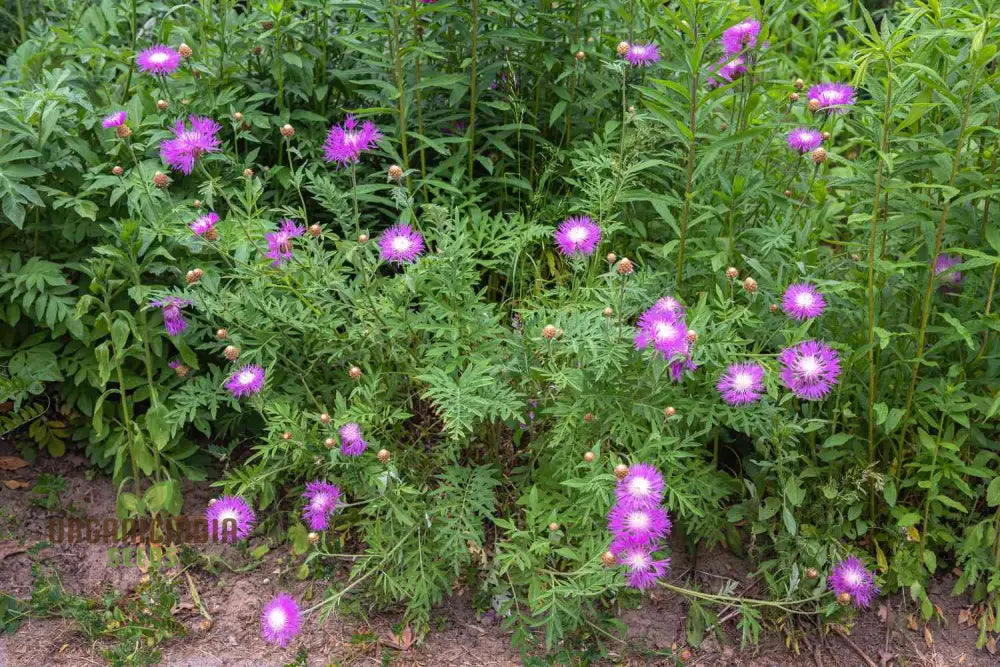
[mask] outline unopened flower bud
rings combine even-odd
[[[320,225],[316,224],[312,224],[309,228],[309,233],[313,238],[318,237],[322,234],[322,229]]]
[[[201,208],[202,206],[202,201],[197,199],[192,202],[192,205],[196,208]]]
[[[123,168],[121,166],[115,165],[112,170],[112,174],[116,176],[121,176],[124,172]]]
[[[359,243],[363,244],[368,242],[369,240],[369,235],[365,234],[360,234],[357,239]]]
[[[747,277],[742,284],[745,291],[749,293],[754,293],[757,288],[757,284],[756,280],[751,277]]]
[[[728,124],[724,122],[720,124],[720,130],[722,131],[726,131],[728,128]]]
[[[812,151],[811,158],[814,163],[818,165],[824,163],[827,159],[828,155],[826,150],[822,147],[818,147]]]
[[[794,82],[794,86],[797,90],[801,91],[804,87],[804,82],[801,78],[797,78]]]
[[[789,94],[789,101],[794,103],[798,101],[799,99],[799,95],[797,92],[793,92]]]
[[[239,358],[240,354],[240,349],[232,345],[230,345],[225,347],[223,353],[225,358],[230,361],[234,361]]]
[[[810,99],[807,104],[808,111],[814,112],[818,111],[820,107],[820,102],[816,99]]]
[[[831,136],[829,132],[827,131],[822,131],[821,136],[824,141],[829,140]]]
[[[817,579],[819,575],[818,569],[811,567],[806,570],[806,577],[809,579]]]
[[[791,197],[793,193],[792,192],[790,189],[786,189],[783,194],[784,194],[785,197]]]
[[[187,106],[190,104],[191,100],[188,98],[182,98],[180,101],[182,105]],[[197,70],[193,73],[196,79],[200,76],[200,71],[199,73]]]
[[[162,99],[161,99],[156,102],[156,104],[157,108],[161,111],[163,111],[167,109],[169,105],[167,101]]]
[[[307,534],[307,538],[310,544],[316,544],[319,540],[319,533],[312,531]]]
[[[687,662],[691,660],[693,656],[692,650],[685,648],[679,653],[679,657],[682,662]]]
[[[838,594],[836,598],[837,602],[842,605],[846,605],[850,603],[852,599],[850,593],[846,592],[841,592],[843,593]]]
[[[176,376],[183,379],[189,374],[190,368],[183,364],[179,364],[174,367],[175,372]]]
[[[290,138],[294,135],[295,131],[293,125],[285,123],[280,129],[280,133],[283,137]]]
[[[548,525],[549,530],[553,532],[558,530],[559,528],[559,524],[555,522],[553,522]]]
[[[606,551],[601,554],[601,560],[604,565],[608,567],[611,567],[617,564],[617,560],[614,554],[610,551]]]
[[[623,41],[618,43],[616,50],[619,56],[623,56],[627,55],[630,49],[629,42]]]
[[[623,257],[618,263],[617,267],[617,271],[620,275],[625,276],[631,275],[634,271],[634,266],[632,262],[627,257]]]
[[[690,329],[686,333],[686,338],[687,342],[692,344],[698,341],[698,334],[696,330]]]
[[[609,264],[613,264],[617,261],[617,257],[615,253],[612,252],[607,254],[606,260],[607,260]]]
[[[628,475],[629,471],[629,467],[625,464],[619,463],[614,468],[614,475],[619,481],[623,479]]]
[[[388,175],[387,173],[389,179],[397,182],[401,180],[403,176],[403,170],[399,165],[393,164],[388,169]]]
[[[738,278],[739,272],[736,267],[728,267],[725,273],[727,279],[734,280]]]
[[[581,50],[582,51],[577,51],[575,55],[575,59],[578,61],[581,61],[585,59],[585,53]]]
[[[779,307],[777,303],[772,303],[769,307],[770,312],[772,313],[776,313],[779,311]]]
[[[247,168],[243,170],[242,175],[246,178],[251,178],[254,176],[254,172],[251,168]]]
[[[233,113],[232,117],[234,121],[238,122],[242,122],[243,120],[243,114],[238,111]]]
[[[612,308],[610,307],[606,307],[603,311],[603,316],[607,318],[609,318],[613,316],[614,312]]]
[[[212,498],[208,501],[207,505],[210,506],[214,505],[217,501],[219,499],[213,498]]]
[[[282,439],[286,441],[288,441],[292,439],[293,435],[290,431],[284,431],[282,434]]]
[[[634,105],[630,105],[628,108],[628,112],[631,114],[634,114],[636,110]]]
[[[320,422],[324,424],[329,424],[331,420],[330,414],[326,413],[321,413],[319,417]]]
[[[595,459],[595,454],[590,451],[585,452],[585,453],[583,457],[585,462],[590,463],[594,461]]]
[[[851,255],[851,259],[856,262],[861,260],[860,254],[856,253],[852,253]]]
[[[272,21],[262,21],[262,26],[264,30],[268,30],[272,29],[274,25]]]
[[[199,268],[194,269],[190,270],[186,273],[186,280],[187,284],[194,284],[198,282],[203,276],[203,271]]]
[[[324,445],[329,449],[334,447],[336,443],[335,439],[331,437],[325,439],[324,444]]]
[[[181,43],[178,48],[178,52],[182,58],[189,58],[193,53],[192,49],[185,43]]]
[[[165,173],[157,171],[155,172],[152,180],[155,187],[163,189],[167,187],[169,183],[169,177]]]
[[[116,127],[116,135],[120,138],[124,139],[130,137],[132,133],[131,128],[127,125],[123,124]]]
[[[357,366],[352,366],[349,370],[349,377],[354,380],[359,379],[362,375],[362,370]]]
[[[668,406],[664,408],[664,415],[666,418],[670,418],[676,415],[676,409],[672,406]]]
[[[252,52],[254,55],[260,55],[262,52],[262,47],[259,45],[257,45],[253,47]]]
[[[556,327],[550,324],[543,327],[542,334],[545,339],[550,340],[556,337],[557,331]]]
[[[585,422],[589,423],[593,421],[593,414],[589,412],[585,414],[584,419]]]
[[[389,450],[382,448],[377,453],[377,459],[383,464],[387,464],[391,457]]]
[[[222,340],[226,339],[228,336],[228,330],[225,328],[219,328],[216,333],[217,339]]]

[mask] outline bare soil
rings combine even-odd
[[[221,570],[218,576],[195,567],[176,573],[181,598],[173,616],[187,627],[187,634],[162,644],[163,665],[192,667],[285,665],[292,662],[303,647],[310,665],[520,665],[523,660],[511,646],[509,634],[489,619],[477,618],[467,595],[456,595],[434,616],[434,628],[422,641],[403,651],[393,647],[391,633],[400,618],[390,613],[331,617],[321,625],[310,618],[299,637],[286,650],[268,645],[259,639],[259,614],[263,603],[279,590],[289,590],[298,598],[321,594],[323,584],[298,581],[294,575],[298,563],[284,547],[275,547],[248,572]],[[975,648],[977,629],[959,621],[959,614],[970,609],[968,599],[950,596],[951,581],[944,577],[931,588],[930,597],[940,608],[942,618],[927,625],[912,620],[913,606],[900,595],[882,599],[881,607],[859,615],[845,633],[770,627],[758,646],[741,648],[734,617],[729,617],[717,631],[709,631],[698,649],[686,646],[686,600],[663,591],[649,595],[639,607],[622,611],[621,618],[628,628],[627,643],[608,642],[606,664],[676,665],[683,650],[692,651],[687,664],[711,666],[926,666],[997,666],[1000,658]],[[35,464],[14,471],[0,470],[0,591],[22,599],[30,596],[32,558],[56,566],[68,592],[97,597],[110,588],[128,594],[138,585],[143,573],[137,568],[108,567],[106,546],[57,543],[32,556],[26,549],[47,538],[47,519],[60,515],[114,516],[115,489],[105,477],[88,475],[85,459],[71,455],[58,459],[42,457]],[[59,619],[28,619],[14,634],[0,634],[0,667],[103,665],[102,647],[89,644],[71,622]],[[696,582],[702,590],[719,590],[728,579],[740,582],[739,591],[752,590],[748,564],[727,551],[714,551],[694,559],[675,546],[672,570],[677,582]],[[29,501],[30,488],[8,488],[4,481],[21,481],[33,486],[41,473],[60,474],[68,480],[58,508],[51,512]],[[205,485],[185,485],[186,507],[203,507],[213,492]],[[205,549],[225,557],[237,569],[255,562],[222,545],[208,545]],[[196,608],[191,585],[211,618],[211,623]],[[0,442],[0,457],[17,455],[9,443]]]

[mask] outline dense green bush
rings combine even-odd
[[[876,571],[883,591],[906,589],[930,619],[927,579],[941,569],[960,568],[957,588],[982,603],[982,641],[1000,630],[1000,488],[997,314],[993,299],[1000,258],[1000,231],[991,216],[1000,114],[996,75],[998,16],[977,1],[899,3],[869,15],[858,3],[782,2],[740,9],[727,2],[440,0],[165,3],[35,2],[3,70],[0,97],[0,342],[0,396],[25,411],[54,399],[23,445],[58,455],[75,442],[119,484],[122,514],[181,511],[180,480],[222,475],[217,484],[261,509],[259,532],[286,534],[306,562],[300,576],[330,577],[341,553],[353,553],[350,585],[332,585],[316,612],[361,593],[380,604],[405,603],[407,621],[426,628],[430,611],[460,580],[474,585],[480,606],[505,618],[525,646],[596,632],[601,639],[614,604],[631,602],[620,569],[602,566],[617,463],[651,462],[666,476],[665,503],[687,548],[723,542],[758,563],[770,598],[844,615],[814,576],[852,552]],[[637,316],[668,294],[685,305],[693,368],[675,382],[666,361],[632,345]],[[806,339],[823,340],[840,354],[840,381],[822,401],[799,400],[779,381],[778,351]],[[189,113],[219,122],[220,151],[201,153],[191,174],[167,168],[159,149]],[[385,138],[344,169],[324,161],[323,138],[350,113],[376,124]],[[331,530],[313,545],[300,518],[302,488],[317,477],[337,484],[347,499]],[[722,30],[750,16],[763,26],[744,75],[716,82]],[[728,364],[753,359],[766,367],[766,396],[747,407],[727,406],[715,386]],[[590,258],[562,256],[552,240],[557,224],[579,214],[593,218],[603,236]],[[380,262],[376,238],[397,222],[421,231],[427,250],[413,265]],[[798,322],[776,307],[789,284],[817,285],[828,303],[822,316]],[[136,54],[155,43],[191,48],[175,74],[161,78],[136,70]],[[828,80],[854,84],[857,102],[841,113],[808,109],[809,87]],[[237,401],[225,390],[226,379],[246,363],[265,369],[264,390]],[[620,41],[657,44],[663,60],[638,69],[615,53]],[[785,135],[799,126],[829,132],[822,154],[791,150]],[[283,218],[311,229],[277,247],[292,258],[275,267],[265,253]],[[186,330],[169,337],[153,300],[185,299]],[[369,449],[357,459],[338,452],[337,428],[360,423]],[[782,608],[742,601],[742,627],[747,638]],[[215,241],[192,233],[188,225],[211,210],[219,214]],[[102,128],[101,118],[124,109],[129,132]],[[696,640],[711,612],[699,606],[689,629]],[[936,275],[935,260],[946,254],[961,262],[948,272]]]

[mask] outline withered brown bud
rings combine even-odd
[[[629,467],[625,464],[619,463],[614,468],[614,475],[619,481],[623,479],[628,475],[629,471]]]
[[[685,648],[679,653],[679,657],[682,662],[687,662],[691,660],[693,656],[692,650]]]
[[[819,100],[815,99],[810,99],[807,104],[808,111],[815,112],[819,110],[820,106]]]
[[[225,358],[230,361],[234,361],[239,358],[240,354],[240,350],[236,346],[230,345],[225,347],[223,353]]]
[[[377,459],[383,464],[387,464],[391,457],[389,450],[382,448],[377,453]]]
[[[623,41],[619,42],[616,48],[616,51],[619,56],[623,56],[627,55],[630,49],[629,42]]]
[[[234,121],[238,122],[242,122],[243,120],[243,115],[241,112],[237,111],[238,112],[234,112],[232,117]]]
[[[319,540],[319,533],[312,531],[307,534],[307,538],[310,544],[316,544]]]
[[[218,238],[218,231],[213,228],[206,231],[203,235],[204,238],[209,241],[216,241]]]
[[[826,150],[822,147],[818,147],[812,151],[811,158],[814,163],[818,165],[824,163],[827,159],[828,155]]]
[[[751,277],[747,277],[742,284],[745,291],[749,293],[754,293],[757,288],[757,284],[756,280]]]
[[[290,431],[284,431],[282,434],[282,439],[286,441],[288,441],[292,439],[293,435]]]
[[[727,279],[734,280],[739,277],[739,270],[735,267],[728,267],[725,273]]]
[[[162,172],[158,171],[154,173],[153,180],[154,185],[158,188],[166,188],[169,183],[169,177]]]
[[[610,551],[606,551],[601,554],[601,560],[604,565],[608,567],[616,566],[617,560],[614,554]]]
[[[124,172],[123,168],[121,166],[115,165],[112,170],[112,174],[116,176],[121,176]]]
[[[399,165],[393,164],[388,169],[387,175],[389,179],[397,182],[401,180],[403,176],[403,170]]]
[[[548,340],[555,338],[557,334],[557,328],[553,325],[549,324],[544,326],[542,332],[543,337]]]
[[[836,599],[839,604],[844,605],[850,604],[852,598],[851,597],[850,593],[842,592],[836,596]]]
[[[132,133],[131,128],[127,125],[123,124],[116,127],[116,135],[120,138],[124,139],[130,137]]]
[[[594,461],[595,459],[595,454],[590,451],[585,452],[585,453],[583,457],[585,462],[590,463]]]
[[[228,336],[228,330],[225,328],[219,328],[216,333],[217,339],[222,340],[226,339]]]
[[[326,413],[320,413],[319,418],[320,422],[324,424],[329,424],[331,420],[330,414]]]
[[[312,224],[309,228],[309,233],[313,238],[318,237],[322,234],[322,229],[320,225],[316,224]]]
[[[178,48],[178,52],[182,58],[189,58],[193,53],[192,49],[185,43],[181,43]]]
[[[157,108],[161,111],[163,111],[167,109],[169,105],[167,101],[162,99],[161,99],[156,102],[156,104]]]
[[[617,264],[617,271],[620,275],[625,276],[631,275],[634,271],[634,266],[631,260],[627,257],[623,257]]]
[[[285,123],[280,129],[280,133],[283,137],[290,138],[295,135],[295,128],[290,124]]]
[[[801,78],[797,78],[794,82],[794,86],[797,90],[801,91],[804,87],[804,82]]]
[[[186,280],[187,284],[194,284],[198,282],[203,276],[203,271],[199,268],[194,269],[190,270],[186,273]]]
[[[613,316],[614,312],[612,308],[610,307],[606,307],[603,311],[603,316],[607,318],[609,318]]]
[[[349,370],[349,377],[354,380],[359,379],[362,375],[362,370],[357,366],[352,366]]]
[[[676,409],[672,406],[668,406],[664,408],[664,416],[668,419],[676,415]]]

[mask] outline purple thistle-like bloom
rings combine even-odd
[[[554,236],[559,251],[564,255],[569,256],[575,254],[586,256],[592,255],[601,239],[601,232],[599,226],[593,222],[589,216],[568,217],[557,229]]]
[[[757,20],[751,19],[747,19],[726,29],[722,34],[720,41],[722,45],[724,53],[728,56],[736,55],[740,53],[745,49],[751,49],[755,47],[761,26]]]
[[[962,258],[954,255],[940,254],[936,258],[934,264],[934,274],[941,280],[942,284],[941,289],[945,291],[952,291],[956,288],[961,285],[963,278],[961,272],[949,270],[956,265],[962,263]]]
[[[746,62],[744,56],[723,56],[714,64],[708,66],[709,73],[706,82],[709,87],[718,87],[730,82],[747,71]],[[716,79],[717,75],[721,81]]]
[[[665,360],[669,360],[676,354],[687,354],[688,348],[686,337],[687,330],[683,317],[683,311],[674,310],[665,304],[658,303],[641,315],[638,321],[634,342],[636,349],[644,349],[651,345],[662,355]]]
[[[208,505],[205,514],[208,525],[209,534],[213,540],[230,542],[243,540],[248,537],[256,521],[255,513],[247,502],[238,496],[224,495]],[[229,528],[228,520],[235,520],[235,530]]]
[[[629,467],[628,475],[618,483],[615,490],[617,504],[633,509],[639,509],[658,506],[662,499],[665,486],[664,478],[654,466],[644,463],[639,463]]]
[[[108,129],[124,125],[127,116],[126,111],[117,111],[105,117],[102,121],[102,128]]]
[[[172,129],[175,138],[166,140],[161,143],[160,150],[161,159],[173,169],[178,170],[187,175],[192,172],[197,158],[204,153],[218,152],[220,146],[220,142],[216,135],[222,127],[213,120],[205,117],[191,115],[187,118],[191,126],[189,130],[184,121],[179,119]]]
[[[424,250],[424,242],[420,233],[416,231],[408,224],[396,224],[385,230],[378,240],[380,252],[380,259],[383,261],[401,263],[414,263]]]
[[[329,526],[329,521],[336,508],[340,498],[340,491],[338,487],[323,481],[317,480],[306,484],[306,490],[302,495],[308,501],[303,513],[311,531],[325,531]]]
[[[839,357],[837,352],[823,343],[813,340],[808,340],[783,349],[777,358],[782,367],[780,376],[782,381],[797,397],[807,400],[818,400],[823,398],[838,381],[840,370]]]
[[[219,222],[219,216],[213,212],[209,212],[206,214],[198,217],[195,221],[190,224],[190,228],[195,235],[202,236],[214,227]]]
[[[630,546],[641,546],[654,543],[669,534],[672,526],[667,512],[659,507],[632,508],[619,504],[611,508],[608,517],[608,528],[615,538],[614,543],[616,547],[626,548]]]
[[[853,604],[859,608],[868,608],[873,598],[877,597],[880,591],[875,584],[873,576],[856,557],[852,555],[845,560],[835,565],[828,579],[828,588],[838,596],[843,593],[848,593],[851,597]]]
[[[618,556],[618,560],[626,569],[626,579],[630,587],[642,590],[652,587],[657,580],[665,576],[670,564],[670,559],[654,560],[653,551],[648,547],[639,546],[624,549]]]
[[[181,55],[169,46],[161,45],[155,45],[139,53],[136,58],[136,62],[140,71],[157,75],[165,75],[172,74],[179,66],[181,59]]]
[[[164,324],[169,336],[175,336],[186,330],[187,322],[183,319],[182,308],[191,304],[190,300],[174,297],[169,297],[161,300],[155,300],[151,302],[152,306],[161,308]]]
[[[660,61],[661,57],[657,45],[653,43],[648,43],[644,44],[630,44],[627,52],[624,57],[629,64],[634,67],[643,67],[651,65]]]
[[[687,352],[687,344],[685,344],[685,354],[684,358],[670,363],[669,369],[671,380],[675,382],[679,382],[687,371],[692,371],[697,369],[697,365],[693,362]]]
[[[760,364],[750,362],[730,364],[725,372],[717,383],[717,388],[724,400],[729,404],[735,406],[744,405],[758,401],[763,393],[763,381],[765,373],[764,369]]]
[[[292,258],[292,239],[302,236],[306,231],[305,227],[299,226],[291,219],[282,219],[278,232],[269,232],[265,236],[269,248],[265,256],[273,260],[272,266],[279,267]]]
[[[265,375],[264,369],[256,365],[244,365],[233,374],[227,381],[225,385],[228,391],[237,399],[254,394],[259,393],[263,387]]]
[[[850,85],[838,83],[821,83],[810,87],[807,98],[811,102],[815,99],[819,105],[819,110],[826,110],[841,114],[846,113],[849,106],[855,103],[854,88]]]
[[[818,317],[824,311],[826,304],[823,295],[814,287],[806,283],[794,283],[787,288],[782,299],[782,306],[787,315],[792,318],[802,320]]]
[[[810,128],[801,127],[793,130],[787,135],[787,140],[789,147],[802,153],[810,152],[821,145],[823,141],[822,133],[817,130]]]
[[[341,441],[341,452],[347,456],[359,456],[367,449],[367,442],[363,439],[360,425],[354,422],[350,422],[342,426],[339,430]]]
[[[358,162],[362,153],[371,149],[382,137],[381,131],[370,121],[365,121],[358,130],[357,119],[352,115],[347,115],[344,124],[340,126],[336,125],[332,126],[324,143],[324,154],[327,162],[336,162],[340,166]]]
[[[261,636],[268,643],[277,644],[283,648],[300,632],[302,624],[301,614],[293,597],[287,593],[278,593],[263,609],[261,615]]]

